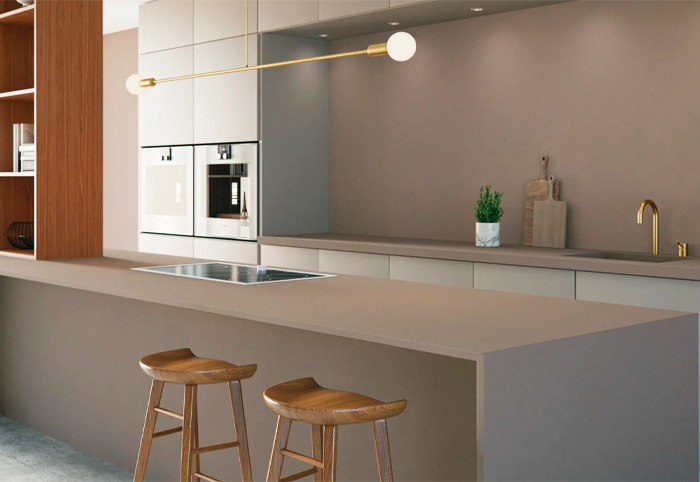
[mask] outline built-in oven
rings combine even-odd
[[[141,149],[140,156],[140,167],[141,171],[140,182],[140,232],[193,236],[193,146],[179,146],[177,147],[154,147]]]
[[[254,143],[243,143],[239,144],[195,145],[195,201],[194,236],[250,240],[257,240],[258,215],[258,145]]]

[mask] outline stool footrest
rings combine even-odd
[[[290,457],[300,461],[322,469],[324,465],[322,461],[285,449],[281,449],[280,452],[283,456]]]
[[[202,473],[197,472],[196,474],[195,472],[195,477],[200,478],[198,479],[204,480],[208,482],[223,482],[220,480]]]
[[[153,438],[157,438],[173,434],[180,432],[182,432],[183,428],[182,426],[178,426],[171,429],[169,429],[153,433]]]
[[[164,408],[158,407],[154,407],[154,410],[159,413],[175,418],[182,421],[184,419],[183,415],[173,411]]]
[[[317,473],[319,471],[318,470],[315,466],[314,468],[308,469],[304,471],[296,473],[286,477],[280,479],[280,482],[291,482]]]
[[[199,454],[214,451],[232,448],[239,446],[239,442],[231,442],[212,445],[203,447],[199,447],[192,450],[192,454]]]

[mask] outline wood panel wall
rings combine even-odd
[[[36,223],[37,259],[49,259],[102,256],[102,158],[103,154],[102,131],[103,122],[102,89],[102,2],[90,0],[74,0],[68,1],[36,0],[36,133],[37,155],[36,187],[37,216]]]

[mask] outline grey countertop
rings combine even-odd
[[[700,281],[700,258],[680,258],[676,261],[657,263],[574,257],[569,255],[598,252],[594,250],[540,248],[521,246],[504,246],[497,248],[477,248],[473,243],[445,241],[336,234],[311,234],[292,236],[263,236],[258,239],[261,244],[283,246],[369,253],[500,264],[632,275]]]
[[[486,353],[652,322],[673,319],[686,319],[687,314],[679,312],[427,284],[350,276],[245,286],[134,271],[130,268],[193,262],[192,258],[178,258],[129,252],[107,252],[105,257],[58,261],[37,261],[15,258],[0,258],[0,275],[183,308],[411,349],[470,360],[481,360]]]

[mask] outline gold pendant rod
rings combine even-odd
[[[343,53],[333,54],[315,57],[293,60],[284,61],[260,65],[243,67],[182,76],[160,79],[149,78],[140,80],[139,87],[151,87],[161,83],[171,82],[226,74],[265,69],[299,64],[317,61],[322,61],[364,55],[372,57],[388,55],[387,43],[370,45],[367,49]]]

